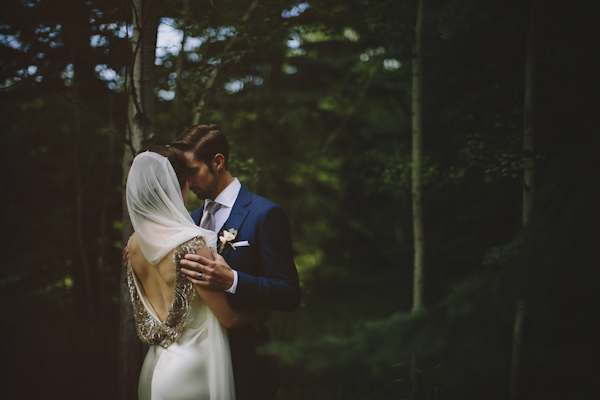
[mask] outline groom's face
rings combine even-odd
[[[184,155],[188,170],[188,177],[189,189],[196,194],[199,199],[204,200],[208,198],[214,200],[219,181],[218,174],[204,162],[195,158],[192,152],[184,152]]]

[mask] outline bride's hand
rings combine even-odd
[[[129,250],[128,246],[125,246],[123,250],[123,262],[125,267],[127,267],[128,259]]]
[[[197,254],[186,254],[184,259],[179,262],[185,267],[181,267],[181,272],[185,275],[188,280],[201,287],[210,289],[227,290],[233,285],[234,279],[233,271],[226,262],[223,257],[218,254],[215,250],[210,248],[214,261]]]

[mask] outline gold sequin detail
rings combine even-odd
[[[175,271],[175,277],[174,298],[165,321],[162,323],[151,315],[144,305],[135,285],[134,278],[134,272],[129,261],[127,270],[128,284],[133,306],[133,310],[139,339],[150,345],[159,345],[166,348],[176,341],[184,327],[195,292],[192,282],[191,284],[180,271],[181,266],[180,261],[186,254],[193,253],[206,246],[204,239],[200,235],[176,247],[173,255]]]

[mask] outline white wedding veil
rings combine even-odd
[[[126,189],[127,204],[129,215],[144,257],[154,266],[179,245],[197,236],[203,236],[208,247],[216,247],[216,233],[196,226],[185,208],[178,178],[169,160],[160,154],[148,151],[136,156],[129,172]],[[225,328],[218,320],[210,308],[207,308],[209,386],[211,399],[235,399],[235,393],[228,335]]]
[[[185,207],[178,179],[172,165],[166,157],[153,152],[147,151],[136,156],[129,172],[126,189],[127,205],[131,221],[144,256],[151,264],[155,265],[177,246],[197,236],[203,236],[209,247],[216,248],[216,233],[196,226]]]

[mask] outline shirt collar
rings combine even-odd
[[[232,208],[236,200],[238,195],[241,188],[241,184],[237,178],[234,178],[234,180],[216,197],[214,201],[221,204],[223,206],[227,207]],[[205,204],[209,204],[213,201],[211,199],[207,199]]]

